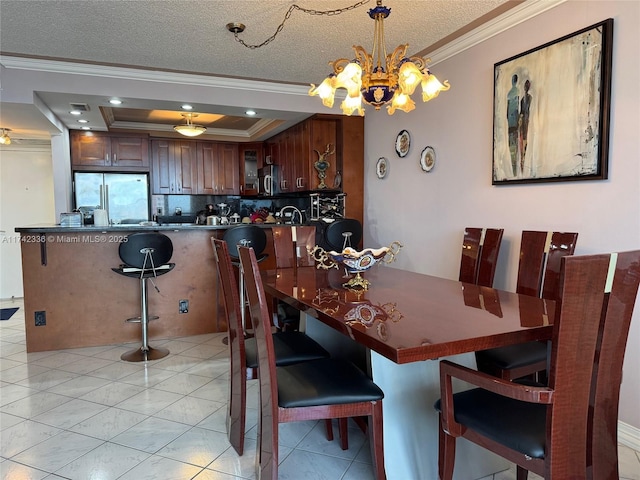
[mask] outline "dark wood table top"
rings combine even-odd
[[[266,293],[296,307],[383,356],[399,364],[430,359],[534,340],[551,339],[555,302],[422,274],[405,271],[379,264],[362,275],[371,283],[367,291],[346,289],[342,284],[350,277],[344,277],[344,270],[318,270],[313,267],[264,271],[263,280]]]

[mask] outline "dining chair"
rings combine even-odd
[[[476,284],[482,286],[492,287],[493,285],[499,252],[503,235],[504,229],[473,228],[467,227],[464,232],[459,276],[459,280],[463,282]]]
[[[315,245],[316,231],[316,226],[297,226],[285,227],[273,226],[272,231],[276,261],[276,268],[294,268],[315,265],[315,258],[309,253]],[[300,311],[294,307],[274,299],[273,314],[275,325],[282,331],[298,330],[300,323]],[[341,447],[344,451],[348,449],[348,417],[338,419]]]
[[[315,240],[316,230],[315,226],[273,226],[272,231],[276,268],[295,268],[305,266],[313,266],[315,262],[314,258],[308,253],[315,245]],[[300,311],[294,307],[282,302],[274,301],[274,323],[278,329],[285,331],[298,329],[300,322]]]
[[[212,238],[213,256],[221,288],[228,326],[228,342],[230,354],[229,395],[228,413],[226,424],[229,441],[239,455],[243,454],[245,430],[246,396],[246,380],[258,378],[258,365],[255,338],[245,338],[238,297],[237,285],[227,242],[223,240]],[[276,363],[282,365],[330,357],[329,353],[315,341],[301,332],[275,332],[273,341]],[[333,439],[331,424],[327,423],[329,440]]]
[[[526,480],[529,470],[547,479],[578,479],[617,480],[617,427],[618,405],[625,346],[640,281],[640,250],[621,253],[568,257],[562,259],[564,276],[560,279],[561,295],[556,305],[548,386],[531,386],[508,381],[444,360],[440,363],[441,397],[435,406],[440,413],[439,454],[439,475],[441,480],[451,480],[454,470],[456,438],[461,437],[490,450],[516,464],[518,480]],[[452,378],[467,382],[477,388],[453,394]]]
[[[240,247],[239,251],[242,265],[247,279],[246,285],[250,308],[250,315],[256,338],[260,376],[260,407],[258,425],[258,456],[256,460],[257,478],[278,480],[278,424],[288,422],[327,419],[343,417],[368,416],[368,427],[375,479],[386,480],[383,452],[382,390],[357,367],[348,361],[329,358],[299,363],[287,366],[276,366],[273,339],[270,328],[270,319],[263,284],[254,252],[250,247]]]
[[[516,293],[553,300],[558,297],[560,270],[562,258],[568,255],[573,255],[579,233],[565,232],[522,231],[521,244]],[[476,352],[476,358],[478,369],[486,373],[510,380],[538,374],[548,369],[548,342],[531,341],[521,344],[495,348]]]
[[[240,310],[243,328],[246,333],[249,322],[246,321],[246,304],[243,274],[239,268],[239,259],[237,249],[237,245],[251,246],[254,248],[259,262],[264,260],[269,256],[264,251],[267,245],[267,236],[263,228],[253,225],[238,225],[226,230],[223,236],[229,247],[229,252],[232,260],[232,264],[238,267],[238,286]]]

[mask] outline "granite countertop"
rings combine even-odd
[[[196,230],[224,230],[243,224],[219,225],[204,225],[189,223],[181,224],[164,224],[146,225],[132,224],[101,226],[87,225],[74,227],[62,226],[58,224],[39,224],[21,227],[16,227],[15,231],[19,233],[44,233],[48,232],[57,233],[68,232],[79,233],[89,233],[113,231],[174,231],[185,230],[189,231]],[[251,224],[262,227],[270,227],[276,225],[271,223]],[[276,224],[280,226],[293,226],[288,224]]]

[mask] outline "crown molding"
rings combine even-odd
[[[510,29],[567,1],[568,0],[527,0],[517,6],[510,9],[505,13],[448,43],[442,47],[429,52],[423,51],[430,58],[429,65],[432,66],[465,51],[482,42]]]
[[[231,89],[256,92],[308,96],[309,87],[305,85],[299,85],[243,79],[166,71],[130,68],[76,62],[1,55],[0,64],[6,68],[13,69],[75,75],[80,75],[123,80],[135,80],[184,85]]]

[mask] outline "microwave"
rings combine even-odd
[[[281,193],[280,184],[279,165],[266,165],[263,167],[258,169],[258,195],[271,196]]]

